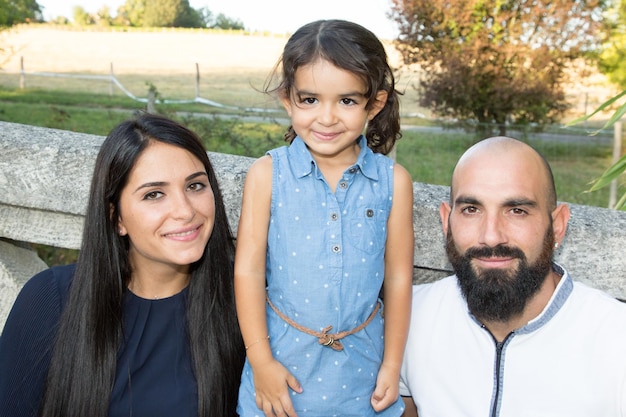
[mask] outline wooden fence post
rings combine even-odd
[[[151,114],[155,114],[155,93],[154,88],[150,88],[148,94],[147,112]]]
[[[195,92],[195,96],[197,99],[200,95],[200,85],[199,87],[200,80],[199,65],[200,64],[196,63],[196,81]]]
[[[109,91],[109,95],[112,96],[113,96],[114,86],[114,81],[113,83],[114,77],[113,63],[111,61],[110,66],[110,76]]]
[[[20,66],[21,68],[20,73],[20,77],[19,82],[20,88],[22,91],[25,87],[25,78],[24,63],[24,59],[22,55],[20,58]]]

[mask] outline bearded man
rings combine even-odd
[[[574,281],[565,268],[553,262],[553,252],[565,238],[570,212],[567,204],[558,204],[552,172],[546,160],[527,144],[508,137],[494,137],[479,142],[462,155],[453,172],[449,202],[441,203],[440,214],[446,241],[446,251],[455,275],[430,284],[414,286],[411,325],[401,372],[401,391],[407,406],[405,416],[436,417],[506,417],[513,416],[626,417],[626,305],[604,293]]]

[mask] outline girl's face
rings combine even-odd
[[[186,149],[155,141],[150,144],[139,157],[120,196],[120,211],[118,227],[121,235],[127,235],[130,243],[129,258],[134,274],[138,271],[162,271],[164,267],[180,272],[186,272],[190,264],[200,259],[211,235],[215,218],[215,206],[214,197],[204,165]]]
[[[349,71],[338,68],[328,61],[320,59],[311,64],[305,65],[296,70],[292,95],[281,100],[289,115],[294,129],[306,144],[315,159],[342,157],[355,161],[359,151],[355,141],[363,132],[366,124],[370,120],[384,107],[387,97],[386,91],[379,91],[375,101],[369,110],[367,109],[366,84],[358,77]]]

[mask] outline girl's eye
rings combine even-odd
[[[302,103],[309,104],[315,104],[317,101],[317,99],[313,97],[303,97],[301,100]]]
[[[348,98],[342,98],[341,101],[342,104],[347,105],[354,105],[358,103],[353,99],[349,98]]]
[[[143,198],[145,200],[154,200],[162,197],[163,193],[159,191],[153,191],[146,193]]]

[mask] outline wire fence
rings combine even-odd
[[[158,97],[154,87],[149,88],[147,97],[139,97],[126,88],[116,76],[113,69],[113,65],[111,62],[109,74],[105,75],[82,74],[68,73],[46,72],[37,71],[29,72],[25,70],[24,59],[22,56],[20,62],[19,85],[21,90],[25,88],[27,76],[32,76],[58,78],[78,79],[109,82],[109,95],[113,95],[114,89],[116,88],[129,98],[134,101],[146,104],[149,111],[154,109],[155,103],[170,104],[191,104],[196,103],[205,105],[216,108],[239,112],[256,113],[276,113],[282,111],[278,109],[253,107],[247,107],[228,105],[200,96],[200,71],[198,63],[195,66],[195,96],[190,99],[165,99]]]

